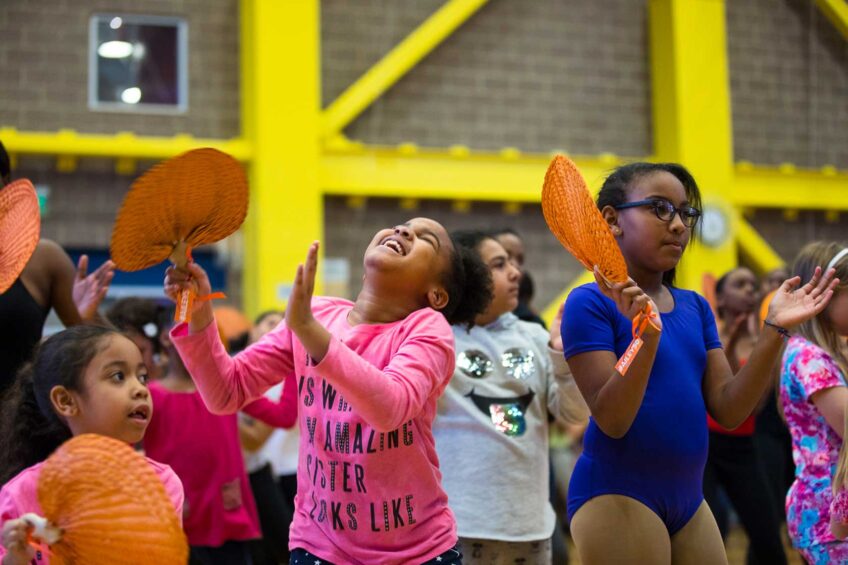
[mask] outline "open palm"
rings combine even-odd
[[[92,273],[88,274],[88,259],[87,255],[82,255],[79,260],[72,290],[73,300],[83,320],[92,320],[95,316],[100,305],[107,293],[114,275],[115,265],[112,261],[108,260]]]
[[[772,323],[787,328],[793,327],[815,316],[824,310],[833,295],[833,290],[839,280],[835,278],[835,270],[831,269],[822,276],[821,267],[817,267],[812,279],[806,284],[798,288],[800,281],[800,276],[785,281],[778,290],[771,302],[769,309],[768,320]]]

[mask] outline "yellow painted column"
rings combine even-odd
[[[649,11],[655,156],[660,160],[679,162],[690,170],[701,188],[706,214],[701,226],[704,236],[704,243],[691,244],[677,270],[677,284],[683,287],[701,290],[703,273],[722,274],[737,265],[736,233],[739,217],[728,196],[733,184],[733,156],[731,110],[726,41],[725,4],[724,0],[650,0]]]
[[[245,253],[243,287],[244,309],[251,316],[267,308],[284,306],[298,263],[302,262],[310,242],[323,237],[322,196],[318,182],[320,98],[320,65],[319,0],[241,0],[242,27],[242,117],[244,134],[252,142],[253,154],[249,174],[251,189],[250,211],[245,227]]]

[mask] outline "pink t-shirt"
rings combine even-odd
[[[37,495],[38,480],[43,463],[39,463],[24,470],[5,484],[0,491],[0,527],[8,520],[16,519],[29,512],[41,515],[43,514]],[[173,503],[178,518],[182,520],[184,497],[183,487],[178,477],[170,467],[147,458],[147,460],[163,484],[166,492]],[[38,565],[45,565],[49,563],[48,556],[38,550],[34,563]],[[6,549],[0,544],[0,561],[7,554]]]
[[[351,326],[346,319],[354,304],[343,299],[317,298],[312,303],[313,316],[333,335],[326,357],[316,365],[284,323],[233,359],[226,354],[213,323],[199,334],[189,335],[187,325],[172,329],[172,338],[211,411],[234,412],[288,375],[297,375],[300,440],[296,510],[290,533],[290,548],[302,548],[322,558],[337,563],[420,564],[452,548],[457,542],[455,520],[441,485],[441,476],[431,430],[438,400],[454,370],[453,334],[444,316],[429,308],[422,309],[395,323]]]
[[[210,413],[198,392],[171,392],[154,381],[149,385],[154,409],[143,443],[147,455],[170,465],[182,481],[185,491],[184,528],[190,545],[217,547],[230,540],[246,540],[258,538],[260,534],[257,511],[246,473],[238,436],[237,418],[235,414],[223,416]]]

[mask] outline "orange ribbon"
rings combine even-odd
[[[649,303],[648,306],[635,317],[632,322],[632,331],[633,339],[630,344],[616,364],[615,369],[623,376],[624,376],[644,343],[641,337],[649,325],[659,332],[661,329],[654,321],[657,316],[652,307]]]

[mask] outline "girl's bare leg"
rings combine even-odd
[[[686,525],[671,538],[672,565],[711,565],[715,564],[724,565],[728,564],[726,550],[719,529],[705,500]]]
[[[672,547],[666,526],[654,512],[642,503],[630,497],[619,495],[602,495],[592,499],[579,508],[571,522],[571,531],[582,565],[602,565],[606,564],[625,565],[641,565],[649,563],[656,565],[671,565]]]

